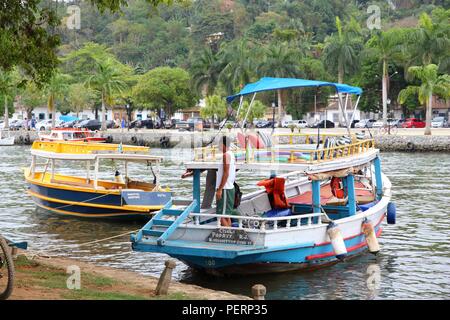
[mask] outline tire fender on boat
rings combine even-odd
[[[390,224],[395,224],[396,222],[396,208],[395,203],[391,202],[389,202],[387,208],[387,223]]]
[[[113,137],[110,135],[107,136],[105,141],[108,143],[112,143],[113,141]]]
[[[340,230],[334,222],[331,222],[327,227],[327,233],[331,241],[331,243],[337,259],[342,260],[346,257],[347,253],[347,251],[343,237]]]
[[[369,251],[371,253],[375,255],[380,251],[380,247],[374,230],[373,226],[366,217],[362,223],[362,232],[364,233]]]
[[[136,144],[137,142],[137,138],[138,137],[135,136],[131,137],[131,139],[132,143]]]

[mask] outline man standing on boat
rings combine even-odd
[[[235,191],[234,186],[236,171],[235,158],[233,152],[229,150],[230,142],[226,136],[223,136],[219,143],[219,148],[223,153],[223,160],[222,164],[218,169],[216,181],[216,213],[219,214],[230,215],[234,213],[234,209]],[[231,226],[231,218],[222,218],[221,221],[222,226]]]

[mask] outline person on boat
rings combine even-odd
[[[214,201],[216,182],[216,171],[218,170],[210,169],[208,170],[207,171],[206,182],[204,191],[203,198],[201,205],[201,209],[208,209],[212,207],[213,199]],[[194,170],[192,169],[187,169],[181,176],[182,180],[188,177],[193,176]],[[202,172],[206,170],[201,170],[201,172]]]
[[[236,167],[234,153],[230,149],[229,151],[230,141],[225,135],[219,142],[219,150],[222,150],[223,154],[223,163],[218,169],[216,181],[216,213],[219,214],[229,215],[234,214],[234,210],[235,190],[234,185],[236,174]],[[220,223],[224,226],[231,226],[231,218],[222,218]]]

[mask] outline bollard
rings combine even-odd
[[[171,281],[173,269],[175,268],[176,264],[177,263],[173,260],[166,260],[165,263],[165,268],[160,277],[157,286],[156,291],[156,295],[166,295],[168,292],[169,286]]]
[[[265,300],[266,288],[265,286],[260,284],[257,284],[252,287],[252,295],[254,300]]]

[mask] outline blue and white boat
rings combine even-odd
[[[391,202],[391,182],[382,172],[380,154],[371,138],[349,134],[344,137],[319,133],[313,136],[306,134],[286,134],[288,144],[265,146],[266,157],[258,157],[256,152],[248,147],[243,150],[235,148],[235,154],[245,154],[236,158],[236,169],[240,172],[247,170],[272,172],[271,178],[261,181],[257,190],[243,196],[236,215],[217,215],[211,204],[211,194],[214,190],[210,177],[222,164],[222,160],[214,146],[195,150],[194,160],[186,164],[186,168],[193,171],[193,200],[172,200],[161,210],[136,234],[131,236],[132,248],[136,251],[166,253],[191,267],[213,274],[254,274],[316,268],[332,264],[369,251],[375,254],[380,250],[378,238],[381,234],[383,222],[387,216],[388,223],[395,223],[395,207]],[[351,94],[360,95],[362,89],[344,85],[309,80],[263,78],[259,82],[247,85],[239,94],[228,98],[229,102],[238,97],[242,99],[246,94],[253,94],[252,102],[257,92],[286,88],[331,86],[335,88],[339,97],[341,110],[346,110],[343,102]],[[208,171],[205,188],[205,196],[201,202],[201,171]],[[230,217],[233,222],[231,227],[221,226],[221,217]]]

